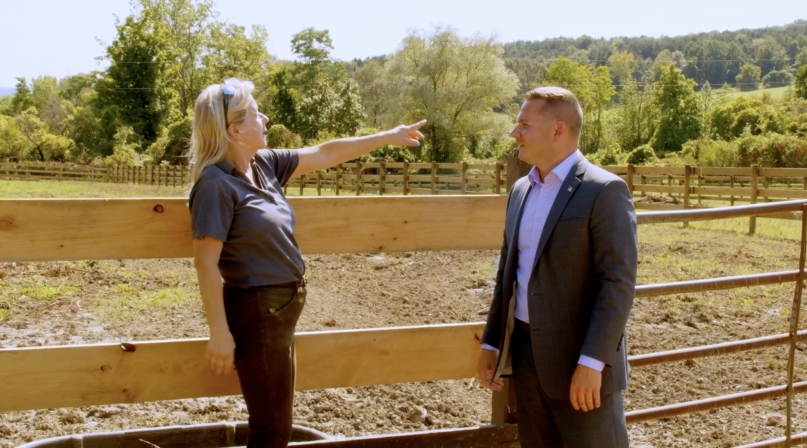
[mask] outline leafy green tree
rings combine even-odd
[[[205,86],[212,82],[221,82],[221,80],[211,80],[209,70],[203,65],[203,59],[210,49],[211,29],[218,27],[217,14],[213,9],[213,0],[132,0],[132,4],[138,4],[142,9],[141,16],[148,17],[167,27],[170,36],[167,51],[171,61],[165,77],[170,86],[176,93],[177,108],[183,116],[191,114],[195,99]]]
[[[642,145],[629,153],[627,159],[627,163],[636,165],[640,165],[654,161],[657,158],[653,148],[649,145]]]
[[[506,68],[516,74],[519,80],[521,85],[517,94],[519,99],[523,99],[527,92],[541,85],[546,75],[546,65],[539,61],[533,59],[523,58],[508,58],[504,60]]]
[[[559,57],[548,67],[543,84],[557,86],[565,88],[571,91],[577,96],[582,104],[591,96],[591,72],[588,66],[571,60],[565,57]]]
[[[134,166],[139,165],[139,160],[137,150],[139,146],[136,142],[131,142],[134,136],[134,132],[132,128],[127,126],[122,126],[115,132],[114,140],[113,153],[104,159],[105,166]]]
[[[774,70],[765,75],[762,79],[762,83],[764,88],[776,87],[780,87],[787,86],[792,84],[795,78],[791,73],[785,70]]]
[[[801,98],[807,99],[807,65],[802,65],[799,69],[796,76],[794,81],[795,85],[795,92],[798,97]]]
[[[584,127],[584,136],[588,137],[581,142],[582,149],[586,152],[593,152],[605,147],[604,141],[605,135],[603,116],[607,108],[611,103],[616,93],[616,89],[611,83],[611,76],[609,68],[603,65],[594,69],[591,80],[592,84],[590,91],[590,97],[587,103],[587,110],[584,110],[589,117],[589,125]],[[591,132],[585,132],[587,127]]]
[[[265,27],[258,25],[252,26],[251,35],[247,35],[244,27],[231,24],[217,23],[211,26],[209,46],[208,51],[202,59],[212,82],[219,82],[232,77],[250,80],[256,85],[253,94],[257,101],[261,101],[266,92],[269,81],[270,70],[273,60],[266,48],[268,33]]]
[[[701,103],[700,98],[694,90],[694,81],[685,78],[681,70],[677,68],[674,64],[670,64],[663,72],[655,90],[654,103],[660,113],[661,119],[652,140],[651,145],[657,153],[680,151],[685,142],[699,137],[701,132]]]
[[[11,101],[11,108],[13,113],[20,113],[28,109],[34,105],[31,90],[25,78],[17,78],[18,83],[17,83],[15,91]]]
[[[352,135],[359,129],[364,118],[364,113],[357,83],[349,78],[344,65],[331,61],[328,49],[333,48],[327,31],[318,31],[310,28],[297,33],[292,40],[292,47],[299,60],[291,64],[279,64],[273,70],[271,75],[272,87],[265,104],[271,112],[274,121],[284,126],[307,141],[317,140],[319,135],[324,132],[335,136]]]
[[[613,78],[613,82],[618,85],[620,85],[633,79],[634,73],[637,67],[636,59],[634,54],[623,51],[618,51],[611,54],[608,58],[607,64]]]
[[[472,140],[487,134],[501,135],[510,125],[510,118],[495,112],[504,108],[516,94],[519,84],[518,78],[506,68],[502,58],[502,46],[492,37],[460,38],[454,30],[437,28],[428,34],[412,33],[405,38],[400,48],[386,65],[388,76],[394,89],[388,100],[395,109],[387,125],[424,119],[429,121],[421,130],[424,134],[423,147],[411,150],[417,158],[440,162],[461,161],[471,145]]]
[[[763,76],[772,71],[785,69],[789,64],[790,58],[785,50],[779,42],[771,35],[768,35],[763,38],[753,40],[750,46],[753,55],[757,66],[760,68],[760,76]]]
[[[613,128],[618,145],[625,151],[630,151],[649,142],[654,134],[659,121],[659,113],[653,101],[654,95],[653,86],[643,85],[636,81],[631,81],[623,85],[620,97],[620,107],[615,110],[615,122]]]
[[[786,117],[791,114],[785,111],[779,111],[773,106],[756,97],[740,96],[729,102],[715,107],[710,116],[710,125],[713,138],[729,141],[739,138],[746,132],[751,135],[757,135],[772,132],[785,132],[788,126]]]
[[[743,64],[740,73],[735,78],[738,88],[743,91],[750,91],[759,89],[760,85],[761,70],[758,66],[751,64]]]
[[[353,78],[358,85],[359,92],[361,97],[361,102],[367,115],[367,122],[371,127],[378,128],[384,120],[390,109],[390,105],[388,97],[388,93],[390,89],[390,85],[383,65],[375,60],[370,60],[357,69]]]
[[[15,119],[8,116],[0,116],[0,160],[9,159],[15,159],[17,160],[24,159],[30,150],[31,144],[25,135],[19,127]]]
[[[15,116],[15,121],[17,126],[25,137],[30,143],[29,152],[34,153],[40,161],[53,160],[63,161],[67,159],[69,150],[73,147],[74,142],[69,138],[51,133],[47,122],[39,118],[36,108],[32,107]]]
[[[115,40],[107,49],[107,56],[111,63],[103,79],[96,84],[97,98],[97,108],[106,116],[104,121],[107,140],[111,142],[121,126],[131,127],[135,137],[145,148],[157,139],[164,119],[168,111],[168,105],[172,94],[167,85],[167,61],[170,56],[168,44],[170,39],[169,29],[161,22],[155,19],[149,11],[138,17],[128,16],[124,23],[118,25],[118,34]]]

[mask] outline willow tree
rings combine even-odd
[[[405,38],[400,48],[385,66],[391,84],[389,102],[396,108],[391,115],[392,124],[427,119],[428,123],[421,129],[425,137],[419,158],[439,162],[453,162],[462,160],[466,152],[485,135],[500,133],[510,125],[511,117],[496,112],[511,103],[519,87],[519,81],[516,75],[506,69],[503,59],[503,46],[493,37],[462,38],[452,29],[437,28],[428,34],[413,32]]]

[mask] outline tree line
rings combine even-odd
[[[765,163],[806,165],[807,140],[807,22],[801,21],[782,27],[661,38],[559,39],[501,44],[495,37],[462,37],[449,27],[410,32],[393,54],[340,62],[330,56],[334,46],[327,30],[305,29],[294,35],[290,43],[295,61],[276,60],[266,49],[268,31],[260,25],[250,29],[220,20],[211,0],[132,0],[132,13],[116,24],[117,35],[105,48],[106,70],[65,77],[19,78],[14,94],[0,99],[0,160],[68,161],[101,165],[182,164],[190,137],[193,101],[204,87],[234,76],[255,82],[254,98],[272,121],[267,137],[270,148],[297,148],[340,136],[363,135],[404,122],[427,118],[421,147],[384,147],[365,157],[370,161],[429,161],[444,162],[501,160],[514,146],[508,135],[526,91],[541,85],[560,85],[573,91],[581,101],[585,120],[580,150],[599,163],[643,163],[664,157],[668,163]],[[734,91],[790,86],[782,98],[741,96]]]

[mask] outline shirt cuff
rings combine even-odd
[[[500,351],[496,348],[490,345],[486,344],[482,343],[484,344],[481,344],[481,348],[484,349],[496,352],[497,353]]]
[[[591,368],[600,372],[604,369],[605,363],[581,354],[578,361],[578,364]]]

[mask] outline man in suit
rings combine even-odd
[[[518,123],[510,134],[518,142],[519,159],[535,167],[513,185],[508,201],[504,237],[494,293],[484,333],[478,367],[478,378],[484,386],[498,391],[502,385],[501,376],[513,373],[521,447],[628,447],[622,392],[627,387],[626,324],[633,301],[637,264],[636,214],[627,184],[618,177],[588,163],[578,149],[583,113],[573,93],[559,87],[542,87],[529,92],[518,117]]]

